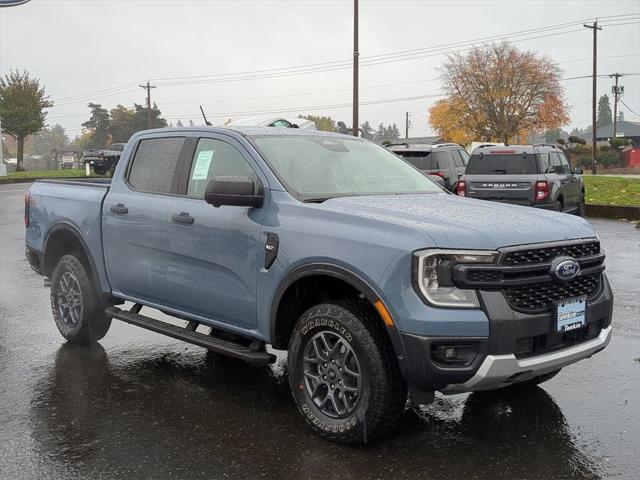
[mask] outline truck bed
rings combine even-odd
[[[107,276],[105,272],[101,238],[101,223],[103,202],[110,186],[111,178],[99,179],[91,178],[74,180],[64,179],[58,180],[52,179],[38,180],[29,188],[29,219],[30,225],[36,228],[27,228],[26,241],[27,248],[39,254],[45,254],[47,241],[61,229],[68,229],[75,230],[84,241],[89,254],[94,260],[99,280],[103,291],[109,291]]]

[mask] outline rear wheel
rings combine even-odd
[[[62,336],[72,343],[85,344],[96,342],[105,336],[111,324],[111,319],[105,316],[103,307],[99,301],[98,294],[83,264],[76,256],[70,254],[62,257],[59,261],[52,275],[51,290],[51,303],[53,315],[56,325]]]
[[[104,175],[108,172],[108,168],[104,165],[94,165],[94,170],[95,174],[100,175]]]
[[[560,212],[564,212],[564,207],[563,203],[561,199],[559,199],[559,200],[555,202],[555,211]]]
[[[309,427],[320,436],[326,439],[343,443],[367,443],[386,434],[394,427],[404,410],[407,396],[407,388],[400,373],[391,344],[378,319],[363,302],[349,300],[317,305],[305,312],[296,325],[289,344],[289,380],[294,398]]]

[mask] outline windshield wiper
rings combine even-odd
[[[507,172],[507,170],[505,169],[490,169],[489,171],[497,173],[501,173],[506,174]]]

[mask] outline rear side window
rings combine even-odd
[[[452,153],[454,161],[456,167],[464,167],[466,164],[462,156],[461,151],[462,150],[453,150]]]
[[[466,174],[507,175],[530,174],[537,174],[537,168],[535,155],[531,154],[487,154],[483,155],[472,155],[466,169]]]
[[[451,159],[451,154],[448,152],[434,152],[431,154],[435,159],[435,164],[438,165],[430,170],[440,169],[445,171],[449,166],[449,162]]]
[[[426,151],[422,152],[414,151],[406,151],[402,152],[393,152],[402,157],[408,162],[420,170],[433,170],[437,169],[437,160],[430,151]]]
[[[256,174],[240,151],[230,144],[221,140],[206,138],[199,139],[191,167],[187,193],[189,197],[203,198],[209,180],[216,176],[247,176],[255,182],[258,180]]]
[[[572,173],[571,168],[564,154],[558,154],[560,158],[561,166],[564,172],[564,173],[568,175]]]
[[[135,190],[152,193],[170,193],[175,170],[185,139],[181,137],[173,137],[169,138],[157,138],[141,140],[139,144],[128,175],[128,182]]]
[[[550,153],[542,153],[538,155],[540,167],[540,172],[543,173],[553,173],[553,167],[551,163]]]

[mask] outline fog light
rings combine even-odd
[[[445,349],[444,354],[445,359],[449,361],[454,360],[457,356],[457,352],[456,348],[452,347],[449,347]]]
[[[473,342],[469,342],[469,343],[453,345],[449,344],[444,345],[432,344],[431,349],[431,354],[434,361],[437,364],[448,367],[463,367],[471,365],[477,357],[481,347],[479,343]]]

